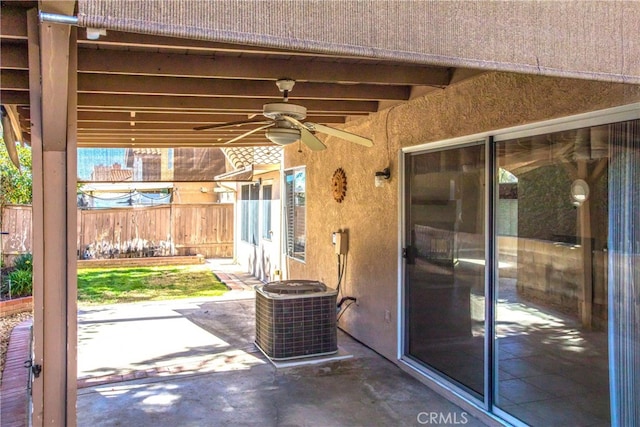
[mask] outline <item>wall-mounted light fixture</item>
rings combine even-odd
[[[574,206],[581,206],[589,197],[590,192],[588,183],[581,179],[576,179],[571,186],[571,195]]]
[[[382,187],[386,181],[390,180],[390,170],[388,167],[380,171],[375,172],[375,186],[378,187]]]

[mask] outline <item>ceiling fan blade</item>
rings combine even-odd
[[[267,121],[263,119],[248,119],[250,120],[245,120],[218,124],[214,124],[198,126],[192,129],[198,131],[200,130],[213,129],[218,129],[237,126],[241,126],[247,124],[263,124],[272,123],[271,120]]]
[[[300,130],[301,134],[301,141],[306,145],[313,151],[320,151],[326,149],[325,144],[316,137],[309,131],[305,125],[296,119],[288,116],[283,116],[282,118],[293,124]]]
[[[307,122],[304,124],[307,125],[313,130],[343,139],[352,142],[368,147],[372,147],[373,143],[371,139],[358,135],[338,129],[319,124]]]
[[[269,122],[269,124],[264,125],[251,130],[240,135],[232,139],[225,142],[223,143],[225,144],[229,144],[239,140],[243,138],[259,131],[265,129],[274,125],[274,123],[273,122]]]

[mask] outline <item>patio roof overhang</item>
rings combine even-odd
[[[431,91],[440,89],[489,69],[635,83],[640,83],[640,63],[629,40],[640,33],[640,4],[632,2],[420,2],[374,1],[315,2],[193,1],[132,2],[124,0],[80,0],[63,2],[42,2],[46,12],[75,16],[78,26],[78,55],[77,138],[79,147],[223,147],[225,142],[251,127],[193,131],[194,126],[247,119],[262,112],[262,104],[282,100],[274,81],[285,76],[298,81],[290,100],[308,107],[308,121],[337,126]],[[26,9],[39,6],[37,2],[23,1],[2,4],[1,49],[2,104],[16,105],[25,139],[30,139],[30,119]],[[260,131],[237,142],[233,146],[262,146],[271,144]],[[106,29],[106,34],[95,40],[88,40],[85,27]]]
[[[258,175],[279,170],[279,165],[267,164],[252,164],[239,169],[235,170],[216,176],[215,181],[220,183],[229,182],[253,182]]]
[[[117,193],[137,191],[153,191],[168,190],[174,187],[174,183],[141,182],[104,183],[99,183],[88,183],[83,185],[80,189],[81,191],[86,193],[95,192],[99,192],[103,193],[112,192]]]

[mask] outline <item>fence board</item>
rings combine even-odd
[[[233,223],[233,204],[216,204],[214,205],[173,205],[174,212],[175,230],[175,245],[179,255],[190,255],[201,254],[206,257],[229,257],[233,255],[233,228],[228,225]]]
[[[233,253],[233,229],[225,225],[233,222],[228,219],[233,216],[233,205],[227,204],[195,205],[175,205],[140,208],[126,208],[90,211],[81,211],[82,225],[83,259],[101,258],[108,257],[114,258],[152,256],[189,255],[201,254],[206,257],[230,257]]]
[[[31,252],[32,246],[32,211],[30,205],[5,205],[2,211],[2,216],[1,231],[9,233],[1,236],[2,244],[2,249],[3,265],[8,265],[12,264],[14,258],[21,254]]]
[[[233,257],[233,204],[177,204],[139,208],[120,208],[78,211],[77,244],[79,259],[121,258],[201,254],[205,257]],[[2,254],[5,262],[11,262],[12,258],[21,253],[31,252],[32,231],[31,224],[31,206],[12,206],[5,206],[2,215],[2,231],[6,231],[10,234],[2,236]]]

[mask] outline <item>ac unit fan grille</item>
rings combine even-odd
[[[267,356],[275,360],[280,360],[334,353],[337,351],[336,296],[335,291],[312,294],[301,294],[294,297],[282,298],[272,297],[258,288],[256,295],[256,343]]]

